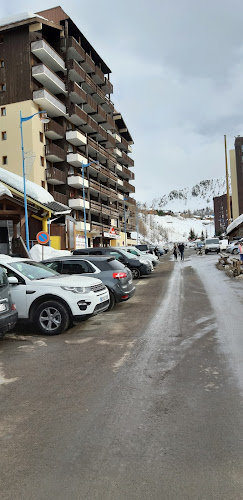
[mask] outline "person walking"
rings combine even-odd
[[[183,243],[181,243],[178,245],[178,249],[181,257],[181,260],[184,260],[184,251],[185,247]]]
[[[173,249],[174,260],[177,260],[177,252],[178,254],[177,250],[177,246],[175,243]]]
[[[238,246],[239,251],[241,264],[243,264],[243,242],[239,242],[239,248]]]

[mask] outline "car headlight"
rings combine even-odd
[[[78,287],[66,286],[62,286],[61,288],[66,291],[69,291],[75,293],[87,293],[91,291],[91,288],[89,287]]]

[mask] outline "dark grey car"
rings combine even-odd
[[[87,256],[75,256],[54,258],[43,261],[43,263],[61,274],[85,274],[88,276],[98,278],[105,284],[109,291],[110,295],[110,303],[109,310],[113,308],[115,303],[128,300],[135,293],[135,287],[133,283],[131,271],[113,257],[107,256],[96,256],[91,255]]]

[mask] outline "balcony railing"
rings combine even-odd
[[[113,93],[113,86],[110,81],[106,78],[105,77],[105,81],[103,85],[102,86],[102,90],[103,90],[105,94],[109,94]]]
[[[56,140],[61,139],[64,137],[64,127],[59,124],[53,120],[51,119],[49,123],[45,124],[45,133],[46,137],[52,140]]]
[[[74,37],[69,37],[68,40],[67,46],[68,54],[68,58],[75,59],[79,62],[81,61],[81,62],[85,60],[85,51]]]
[[[123,184],[124,188],[128,190],[130,192],[135,193],[135,187],[129,183],[125,180],[123,180]]]
[[[46,179],[49,184],[58,185],[64,184],[66,183],[66,179],[67,177],[65,172],[54,167],[49,167],[51,168],[46,169]]]
[[[101,211],[101,204],[97,202],[93,201],[90,201],[90,210],[94,210],[100,213]]]
[[[86,94],[86,101],[83,105],[83,109],[88,113],[96,113],[97,111],[97,104],[93,98],[88,94]]]
[[[86,102],[87,98],[87,94],[86,93],[75,81],[69,83],[69,90],[70,100],[74,103],[78,104],[82,104]]]
[[[52,144],[47,144],[45,147],[45,155],[47,160],[51,162],[61,162],[66,160],[64,159],[66,159],[64,150],[55,144],[51,143]]]
[[[93,80],[94,80],[96,84],[101,85],[105,83],[105,78],[104,74],[101,69],[97,66],[95,66],[95,72],[91,75]]]
[[[80,108],[77,104],[71,104],[69,108],[69,113],[67,117],[67,119],[77,126],[85,125],[86,124],[89,117],[88,117],[87,113]]]
[[[128,156],[125,152],[122,152],[122,159],[121,157],[120,162],[130,166],[134,166],[134,160]]]
[[[62,204],[67,205],[67,195],[65,195],[56,191],[52,191],[51,193],[54,198],[54,200]]]
[[[84,68],[87,73],[94,73],[95,71],[95,64],[91,57],[90,58],[89,54],[85,53],[85,59],[81,64],[83,68]]]
[[[70,60],[68,63],[69,75],[69,80],[81,83],[79,82],[84,82],[86,78],[86,74],[83,68],[74,60]]]

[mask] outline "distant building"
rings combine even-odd
[[[231,213],[228,218],[227,203],[227,194],[226,194],[213,198],[214,206],[214,212],[215,230],[215,234],[226,232],[227,226],[228,226],[228,222],[232,217],[232,199],[230,196],[230,201]]]
[[[232,195],[232,199],[233,221],[243,213],[243,177],[242,173],[243,165],[243,137],[236,137],[235,142],[235,149],[230,151],[230,161],[231,177]]]

